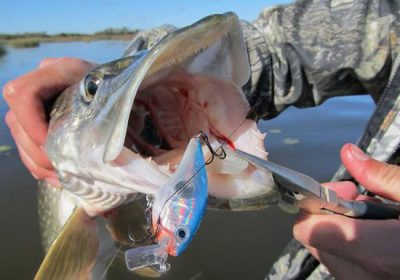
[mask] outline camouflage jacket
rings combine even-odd
[[[289,106],[306,107],[319,105],[330,97],[359,94],[370,94],[377,104],[376,108],[363,135],[360,139],[358,145],[376,159],[398,164],[400,136],[398,133],[400,128],[400,99],[398,95],[400,88],[399,54],[400,46],[400,5],[399,1],[373,0],[336,0],[328,1],[304,0],[288,5],[274,7],[263,10],[258,19],[251,23],[242,21],[242,27],[250,61],[252,73],[244,91],[251,105],[256,106],[257,117],[266,119],[274,117]],[[332,279],[326,268],[321,265],[297,242],[293,240],[265,278],[270,279]],[[172,25],[141,32],[127,50],[149,48],[163,36],[176,29]],[[335,175],[332,180],[351,179],[342,166]]]
[[[259,95],[265,100],[264,105],[260,112],[267,118],[273,117],[289,105],[300,107],[315,106],[334,96],[369,93],[378,104],[363,135],[360,139],[358,145],[376,159],[395,163],[399,162],[398,150],[400,139],[400,100],[399,95],[400,89],[399,52],[400,40],[399,3],[395,1],[352,1],[348,0],[326,1],[311,1],[304,0],[285,6],[276,7],[264,10],[253,24],[244,24],[244,28],[252,70],[252,75],[246,91],[250,101],[255,101]],[[322,265],[297,241],[292,240],[265,279],[333,279],[326,268]],[[342,166],[331,180],[352,179]]]

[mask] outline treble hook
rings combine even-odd
[[[141,243],[151,238],[152,234],[151,230],[147,229],[147,233],[144,237],[140,239],[136,239],[133,234],[133,232],[131,228],[131,225],[129,225],[128,230],[128,236],[130,240],[134,243]]]
[[[226,153],[222,146],[222,145],[216,150],[222,150],[218,153],[214,150],[209,141],[208,138],[207,134],[202,131],[200,131],[199,136],[202,141],[208,148],[211,154],[211,158],[208,159],[205,164],[208,165],[212,163],[215,157],[217,157],[220,159],[225,159],[226,157]]]
[[[147,232],[146,236],[141,239],[136,239],[133,234],[133,232],[131,228],[131,225],[128,226],[128,236],[131,241],[135,243],[141,243],[149,239],[155,240],[154,239],[155,237],[158,232],[158,226],[156,232],[153,232],[151,227],[152,219],[152,207],[154,199],[154,197],[150,195],[147,195],[146,198],[147,202],[146,206],[145,213],[147,224]]]

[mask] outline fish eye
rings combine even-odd
[[[101,79],[97,76],[93,75],[89,75],[85,78],[84,83],[84,92],[82,96],[84,100],[84,101],[88,102],[92,101],[97,92],[101,82]]]

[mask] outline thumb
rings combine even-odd
[[[384,163],[373,159],[368,156],[356,146],[352,144],[345,144],[341,150],[341,159],[346,168],[353,177],[368,190],[382,197],[396,201],[400,201],[400,167],[393,165]]]

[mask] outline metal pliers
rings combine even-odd
[[[262,169],[270,171],[281,194],[284,201],[297,205],[300,208],[310,213],[334,213],[354,218],[369,219],[398,219],[400,214],[400,207],[397,205],[391,205],[381,202],[348,200],[340,198],[335,191],[324,186],[320,185],[320,183],[311,177],[296,171],[252,155],[240,150],[236,149],[236,154],[256,167]]]

